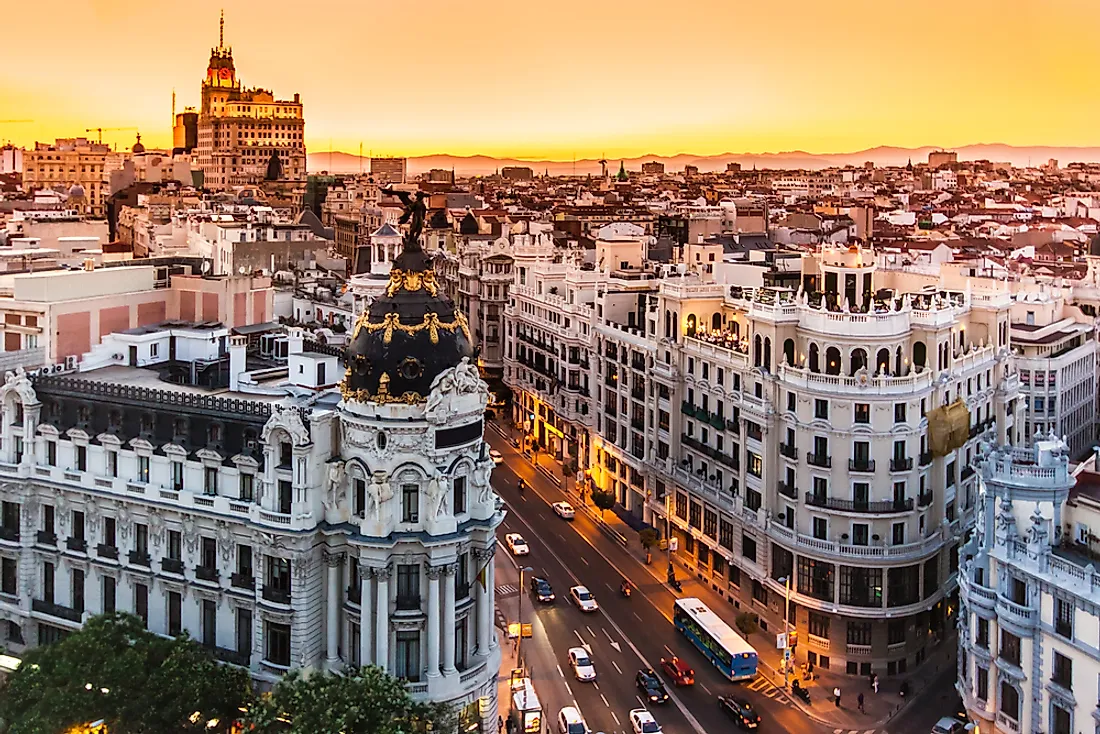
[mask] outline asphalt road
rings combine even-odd
[[[676,654],[690,663],[696,672],[696,685],[678,688],[665,681],[673,700],[661,706],[646,705],[667,734],[685,734],[736,730],[732,721],[718,708],[717,695],[735,693],[751,701],[762,717],[761,731],[812,732],[833,731],[812,721],[789,703],[783,693],[760,680],[743,684],[730,683],[675,629],[670,619],[675,594],[645,571],[642,561],[603,534],[591,519],[578,509],[575,521],[563,521],[551,509],[548,503],[567,498],[491,430],[485,435],[506,459],[493,473],[493,485],[511,510],[499,531],[504,552],[508,552],[502,536],[509,532],[520,532],[531,547],[530,555],[518,560],[552,583],[558,601],[551,605],[538,605],[529,594],[523,601],[527,611],[535,607],[560,660],[561,670],[590,729],[595,732],[632,732],[627,711],[642,706],[634,676],[640,667],[659,668],[660,658]],[[568,647],[589,644],[597,673],[595,684],[573,680],[566,656]],[[567,601],[568,588],[576,583],[587,586],[600,604],[600,612],[585,614]],[[636,589],[630,599],[620,596],[619,585],[627,573]],[[516,488],[520,476],[530,487],[522,496]],[[558,711],[546,711],[544,717],[554,723]],[[633,552],[640,555],[640,547],[634,544]]]

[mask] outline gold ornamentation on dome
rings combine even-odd
[[[390,380],[388,373],[383,373],[379,379],[378,392],[378,397],[386,397],[389,395],[388,388]]]
[[[423,289],[432,297],[438,296],[438,289],[433,270],[415,271],[408,271],[397,269],[391,269],[388,286],[386,292],[387,296],[392,297],[400,290],[414,292]]]
[[[383,330],[383,343],[388,345],[392,339],[393,331],[399,331],[411,336],[425,329],[429,329],[429,335],[432,343],[437,345],[439,330],[452,331],[459,329],[463,332],[469,342],[471,340],[467,319],[460,313],[456,313],[454,321],[448,322],[442,322],[436,313],[426,313],[423,320],[420,324],[410,325],[401,324],[399,314],[395,312],[390,312],[385,315],[381,323],[373,324],[368,321],[369,315],[365,315],[357,322],[352,339],[355,340],[362,329],[372,332]]]

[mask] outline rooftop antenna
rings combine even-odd
[[[176,95],[174,87],[172,90],[172,121],[173,127],[175,124],[175,119],[176,113],[175,115],[176,103]]]
[[[219,25],[219,48],[224,48],[224,9],[221,10]]]
[[[362,149],[363,145],[360,141],[359,148],[359,173],[362,177],[363,169],[363,164]]]

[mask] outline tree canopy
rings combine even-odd
[[[404,684],[378,667],[372,666],[359,669],[348,669],[341,675],[324,672],[312,672],[304,677],[295,670],[281,680],[270,694],[254,700],[244,718],[246,726],[251,725],[256,733],[283,732],[287,734],[314,734],[321,732],[348,734],[419,734],[432,731],[450,731],[455,726],[454,712],[448,707],[437,704],[424,704],[413,701]]]
[[[604,512],[613,508],[616,501],[615,495],[611,492],[600,490],[594,490],[591,495],[592,501],[600,510]]]
[[[210,653],[186,635],[176,638],[164,638],[147,631],[138,617],[118,613],[91,618],[82,629],[55,643],[28,650],[19,669],[5,683],[0,691],[0,716],[10,724],[10,734],[55,734],[76,725],[103,719],[112,733],[129,734],[205,731],[208,720],[217,719],[223,723],[212,731],[224,731],[251,695],[249,676],[245,670],[219,664]]]

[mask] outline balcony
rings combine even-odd
[[[263,588],[262,596],[265,600],[281,604],[290,604],[291,597],[291,593],[289,589],[284,589],[267,585]]]
[[[875,461],[871,459],[851,459],[849,462],[849,471],[856,472],[873,473],[875,470]]]
[[[913,461],[911,457],[895,457],[890,460],[890,472],[902,472],[911,470],[913,466]]]
[[[247,573],[233,573],[230,578],[231,586],[235,588],[242,589],[254,590],[255,584],[255,579],[252,571],[248,571]]]
[[[73,537],[66,538],[66,548],[70,551],[80,553],[86,553],[87,549],[87,543],[85,539]]]
[[[807,461],[810,465],[822,468],[831,468],[831,457],[824,454],[816,454],[812,452],[807,452]]]
[[[75,610],[55,603],[37,599],[32,599],[32,610],[40,613],[45,614],[74,623],[81,623],[82,613]]]
[[[56,533],[48,531],[38,530],[36,536],[36,543],[40,545],[53,546],[57,546],[57,538]]]
[[[746,432],[748,438],[758,441],[762,441],[762,432],[760,428],[752,424],[750,424]]]
[[[0,526],[0,540],[4,540],[14,542],[18,542],[20,537],[20,532],[18,527],[13,528],[4,526]]]
[[[399,611],[420,611],[421,607],[421,597],[418,595],[398,595],[396,599],[396,609]]]
[[[917,500],[918,506],[922,508],[927,507],[931,505],[933,501],[933,491],[928,491],[919,494]]]
[[[1008,624],[1010,628],[1014,626],[1020,630],[1027,631],[1033,629],[1038,621],[1037,611],[1033,608],[1015,603],[1002,595],[998,594],[996,606],[997,619],[1000,624]]]
[[[249,667],[251,662],[250,657],[250,653],[242,653],[232,649],[213,646],[204,645],[213,655],[218,661],[243,667]]]
[[[798,490],[793,485],[789,485],[783,481],[777,481],[777,487],[780,494],[794,500],[797,500]]]
[[[151,562],[150,556],[147,552],[135,550],[129,553],[128,558],[130,565],[149,567]]]
[[[865,501],[847,500],[817,495],[812,492],[805,492],[805,502],[811,506],[847,512],[875,514],[904,512],[912,510],[915,505],[911,497],[901,501],[896,500],[874,501]]]
[[[797,449],[795,445],[791,444],[781,443],[779,449],[781,455],[792,460],[797,460]]]
[[[104,558],[114,560],[118,560],[118,547],[101,543],[97,545],[97,556],[100,558]]]
[[[183,575],[184,571],[184,565],[183,561],[179,559],[166,558],[161,560],[161,568],[163,572]]]
[[[932,463],[933,459],[932,453],[929,451],[924,451],[919,454],[919,466],[923,468],[923,467],[927,466]]]
[[[219,571],[215,568],[203,566],[197,566],[195,569],[195,576],[197,580],[217,583],[219,576]]]

